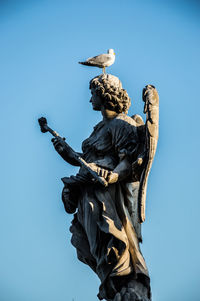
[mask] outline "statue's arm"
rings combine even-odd
[[[132,170],[130,160],[129,162],[128,158],[124,158],[115,168],[108,176],[107,182],[111,184],[116,182],[124,180],[130,176]]]
[[[68,163],[74,166],[80,166],[80,164],[77,160],[77,159],[75,158],[83,156],[81,155],[83,154],[75,152],[71,147],[64,142],[63,143],[59,140],[61,139],[53,138],[52,141],[55,149],[62,158]]]
[[[116,183],[116,182],[124,180],[130,176],[132,171],[132,165],[129,160],[129,159],[125,157],[124,159],[120,161],[118,165],[111,171],[104,168],[100,167],[94,163],[89,163],[90,167],[101,177],[102,177],[110,184]]]

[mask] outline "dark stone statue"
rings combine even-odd
[[[66,162],[76,166],[81,166],[76,176],[66,177],[62,179],[64,186],[62,194],[62,198],[66,212],[75,214],[70,229],[72,236],[71,242],[77,251],[78,259],[89,266],[98,276],[101,282],[98,295],[100,300],[119,301],[146,301],[151,300],[150,280],[147,268],[139,246],[142,241],[141,230],[141,224],[145,218],[145,202],[148,176],[156,149],[158,137],[158,107],[159,99],[155,87],[151,85],[146,86],[143,90],[144,111],[147,115],[145,124],[140,115],[129,117],[127,113],[131,103],[128,94],[117,77],[109,74],[101,74],[90,81],[90,87],[92,96],[90,101],[94,110],[100,111],[102,115],[102,121],[95,126],[93,132],[82,144],[82,153],[75,153],[59,136],[54,135],[53,143],[56,150]]]

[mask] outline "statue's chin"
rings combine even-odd
[[[99,107],[93,106],[93,110],[96,111],[100,111],[101,109]]]

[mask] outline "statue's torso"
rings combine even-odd
[[[132,118],[128,116],[123,114],[119,114],[116,118],[108,121],[102,121],[95,126],[92,133],[82,144],[83,155],[84,159],[88,162],[93,162],[102,167],[105,167],[111,170],[113,170],[119,162],[121,153],[125,151],[133,152],[137,145],[138,141],[138,137],[137,130],[135,122]]]

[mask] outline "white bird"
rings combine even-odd
[[[78,62],[83,65],[92,66],[96,67],[103,68],[103,73],[105,73],[105,67],[109,67],[110,66],[114,63],[115,59],[115,53],[113,49],[109,49],[107,52],[107,54],[100,54],[100,55],[88,58],[87,60],[83,62]]]

